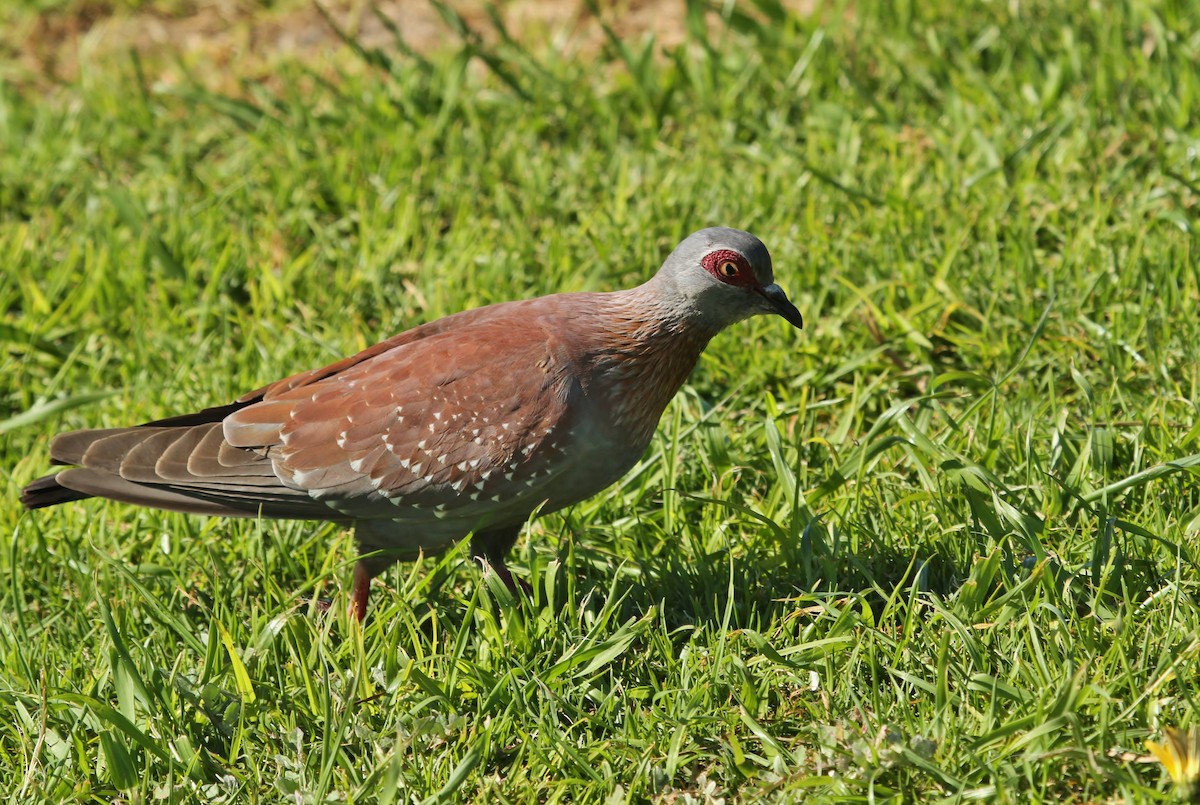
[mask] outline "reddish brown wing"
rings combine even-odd
[[[431,509],[430,517],[465,516],[506,505],[532,508],[551,456],[557,449],[557,435],[570,427],[570,403],[578,391],[565,351],[552,327],[538,326],[529,302],[500,306],[500,315],[482,316],[396,344],[315,381],[290,379],[267,388],[261,401],[230,414],[224,421],[224,436],[233,446],[262,449],[274,462],[276,473],[288,483],[352,517],[408,517],[404,509]]]

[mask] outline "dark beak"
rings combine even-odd
[[[772,311],[776,313],[797,328],[803,328],[803,319],[801,313],[788,299],[784,291],[776,284],[772,283],[755,289],[768,303]]]

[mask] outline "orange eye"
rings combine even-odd
[[[757,283],[754,272],[745,256],[731,249],[717,249],[705,255],[700,262],[703,267],[713,278],[724,284],[739,287],[751,287]]]

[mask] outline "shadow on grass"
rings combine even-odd
[[[609,589],[621,595],[627,616],[635,616],[660,605],[665,625],[669,628],[700,626],[756,630],[822,603],[851,600],[881,616],[889,600],[915,592],[951,596],[969,569],[959,569],[950,558],[934,553],[919,555],[884,545],[831,546],[822,539],[800,539],[794,544],[756,544],[732,546],[699,556],[681,546],[665,546],[633,556],[618,557],[612,548],[627,542],[602,538],[569,540],[558,553],[565,572],[573,576],[578,590],[591,590],[602,599]]]

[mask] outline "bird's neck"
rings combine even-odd
[[[596,381],[588,392],[602,402],[613,425],[625,432],[633,434],[638,442],[648,442],[664,410],[694,368],[703,350],[717,331],[704,325],[678,308],[663,304],[661,298],[641,287],[611,295],[590,356]]]

